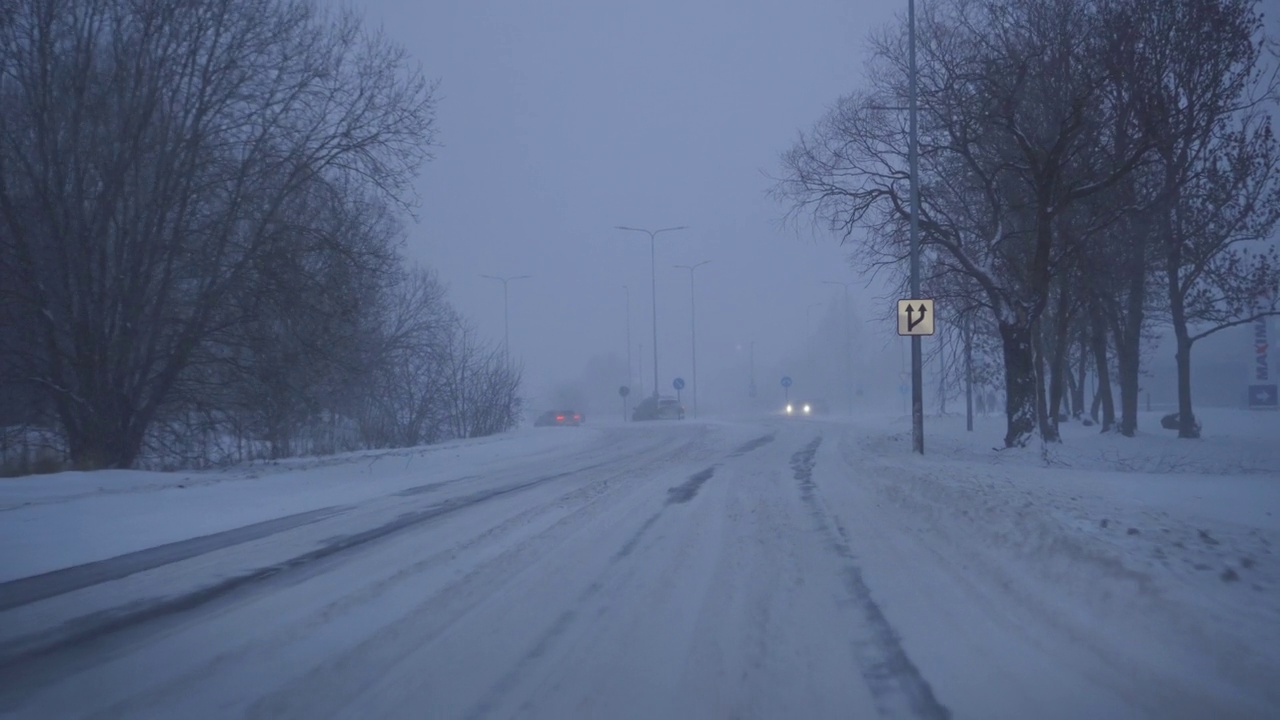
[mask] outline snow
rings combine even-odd
[[[242,466],[223,471],[169,473],[113,470],[54,474],[0,479],[0,546],[7,550],[0,558],[0,582],[25,577],[319,508],[356,503],[393,492],[481,473],[520,457],[534,460],[575,447],[587,447],[594,432],[562,433],[557,429],[527,429],[494,438],[460,441],[406,450],[350,453],[327,458],[300,458]]]
[[[794,420],[766,417],[538,429],[433,447],[249,466],[211,473],[74,473],[0,481],[0,581],[21,578],[303,512],[332,507],[332,515],[5,609],[6,585],[0,582],[0,717],[606,717],[1243,718],[1272,716],[1280,701],[1280,562],[1280,414],[1204,409],[1204,438],[1181,441],[1144,413],[1138,438],[1124,438],[1068,422],[1063,443],[1000,451],[1003,418],[982,417],[968,434],[962,416],[927,417],[924,457],[911,455],[907,418],[891,416]],[[251,581],[187,609],[181,599],[251,575]],[[108,619],[122,617],[120,630],[94,630]],[[44,642],[46,654],[21,660]]]

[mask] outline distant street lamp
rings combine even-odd
[[[629,387],[633,382],[634,378],[632,362],[631,342],[630,307],[629,286],[623,285],[626,296],[626,339],[627,361],[627,381],[626,383]]]
[[[502,282],[503,287],[504,307],[504,355],[509,357],[509,326],[508,283],[514,280],[531,278],[533,276],[527,275],[523,275],[506,277],[486,275],[481,275],[482,278],[492,279]]]
[[[658,350],[657,343],[656,280],[656,235],[666,232],[671,232],[688,228],[685,226],[664,228],[652,231],[646,229],[621,226],[614,227],[620,230],[645,233],[651,238],[651,280],[653,321],[654,385],[653,394],[655,398],[659,395]]]
[[[676,268],[689,270],[690,276],[691,302],[691,337],[692,359],[692,401],[694,418],[698,418],[697,403],[697,387],[698,389],[696,354],[696,306],[694,276],[694,272],[697,268],[711,261],[707,260],[691,265],[675,265]]]
[[[854,412],[853,393],[852,351],[850,325],[850,311],[848,289],[852,282],[832,281],[823,281],[825,284],[843,286],[844,290],[843,300],[844,306],[845,344],[846,380],[848,411],[851,416]]]

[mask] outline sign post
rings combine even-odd
[[[934,303],[933,299],[904,299],[897,302],[897,313],[898,335],[911,337],[912,346],[911,391],[912,400],[911,407],[913,430],[913,450],[923,455],[923,394],[921,374],[922,355],[920,348],[920,337],[933,335],[935,326]]]
[[[788,376],[784,376],[781,380],[781,384],[784,389],[784,401],[789,403],[789,387],[793,384],[792,378]]]
[[[626,385],[624,385],[619,387],[619,394],[622,400],[623,408],[623,421],[627,422],[627,398],[630,393],[630,388]]]
[[[685,386],[685,382],[682,378],[678,377],[673,380],[672,386],[676,390],[677,394],[677,401],[681,403],[681,392]]]

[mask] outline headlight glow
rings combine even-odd
[[[803,412],[808,415],[811,411],[811,409],[810,405],[806,404],[803,407]]]
[[[785,408],[785,412],[790,415],[793,411],[793,407],[791,404],[787,404]]]

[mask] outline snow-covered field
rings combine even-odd
[[[0,711],[5,717],[810,718],[845,717],[998,718],[1280,718],[1280,414],[1203,410],[1205,438],[1183,442],[1144,414],[1139,438],[1121,438],[1067,423],[1062,445],[996,452],[1003,421],[984,417],[966,434],[962,415],[927,419],[925,457],[913,456],[905,417],[787,420],[772,417],[539,429],[426,448],[257,465],[206,473],[74,472],[0,481]]]

